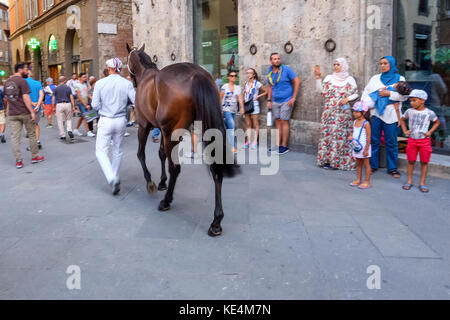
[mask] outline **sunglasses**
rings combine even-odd
[[[229,75],[229,77],[233,77],[234,78],[238,76],[236,75]]]

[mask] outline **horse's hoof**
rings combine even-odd
[[[157,188],[154,182],[148,182],[147,185],[147,190],[149,194],[152,194],[156,192],[157,190]]]
[[[170,210],[171,208],[170,204],[166,204],[164,200],[162,200],[159,205],[158,209],[159,211],[164,212]]]
[[[159,184],[158,189],[160,191],[166,191],[168,188],[166,184],[165,183],[163,184]]]
[[[214,231],[212,226],[211,226],[208,231],[208,235],[211,237],[217,237],[222,235],[222,230],[221,226],[217,231]]]

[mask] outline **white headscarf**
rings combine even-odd
[[[120,68],[121,69],[123,64],[119,58],[115,58],[108,60],[106,63],[107,67],[115,69],[116,72],[120,72]]]
[[[338,62],[342,68],[341,72],[338,73],[334,72],[332,78],[333,76],[333,80],[340,82],[346,81],[349,76],[349,66],[347,60],[344,58],[339,58],[334,61],[337,62]]]

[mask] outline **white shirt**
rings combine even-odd
[[[387,124],[392,124],[398,122],[399,120],[396,113],[394,103],[387,106],[383,115],[379,115],[375,107],[375,102],[371,99],[369,95],[374,92],[387,87],[386,85],[382,83],[381,78],[382,73],[372,77],[364,90],[361,100],[368,104],[370,109],[371,116],[374,116],[380,119]],[[395,101],[399,101],[400,105],[399,107],[401,111],[402,102],[408,100],[409,96],[403,96],[397,92],[392,91],[390,94],[390,100]],[[401,76],[399,81],[405,81],[405,77]]]
[[[110,118],[126,117],[126,110],[129,99],[134,105],[135,101],[135,95],[136,93],[132,83],[128,80],[117,74],[113,74],[96,82],[92,102],[92,107],[102,116]]]

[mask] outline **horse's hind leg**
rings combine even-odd
[[[221,222],[224,216],[222,205],[222,190],[223,174],[216,163],[210,166],[210,170],[212,174],[214,180],[215,186],[215,203],[214,220],[210,227],[208,231],[208,235],[212,237],[216,237],[221,235],[222,231]]]
[[[145,151],[148,138],[151,129],[151,125],[149,124],[148,123],[145,127],[139,126],[138,132],[138,136],[139,144],[137,156],[141,164],[147,184],[147,192],[152,193],[156,192],[156,186],[154,183],[151,179],[151,175],[147,167],[146,162],[146,158]]]
[[[167,190],[167,186],[166,181],[167,181],[166,168],[166,161],[167,157],[164,150],[164,138],[162,134],[161,137],[162,137],[160,146],[159,155],[161,162],[161,179],[160,183],[158,187],[158,190],[161,191]]]
[[[161,201],[158,209],[161,211],[165,211],[170,210],[170,205],[173,200],[173,194],[176,182],[181,170],[181,164],[175,164],[172,159],[171,155],[172,151],[176,144],[171,141],[166,140],[167,137],[164,137],[165,141],[165,147],[164,149],[169,161],[169,172],[170,176],[168,189],[163,200]]]

